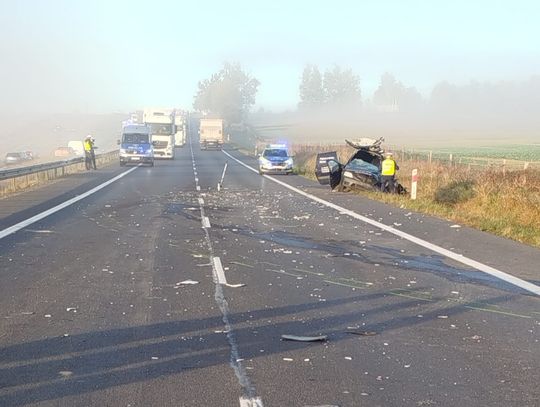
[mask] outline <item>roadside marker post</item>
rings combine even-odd
[[[413,168],[412,173],[411,192],[411,198],[412,200],[416,200],[417,194],[417,188],[418,174],[418,170]]]

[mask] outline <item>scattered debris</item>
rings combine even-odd
[[[348,334],[363,336],[372,336],[377,335],[377,332],[371,331],[358,331],[350,330],[345,332]]]
[[[59,371],[59,375],[63,377],[69,377],[73,375],[73,372],[71,371]]]
[[[184,280],[184,281],[176,283],[177,286],[182,285],[194,285],[199,284],[199,282],[194,280]]]
[[[455,225],[451,225],[450,228],[461,228],[461,226],[457,224],[453,224]]]
[[[290,335],[284,334],[286,335],[281,335],[281,339],[290,341],[307,342],[327,341],[327,337],[326,335],[316,336],[302,336]]]
[[[74,311],[72,312],[76,313],[78,308],[76,307],[67,307],[66,310],[67,312]]]
[[[45,314],[44,317],[46,318],[50,318],[53,316],[50,314]]]
[[[352,360],[352,357],[348,356],[346,356],[345,359],[348,360]]]

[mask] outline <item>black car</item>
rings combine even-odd
[[[338,162],[336,152],[331,152],[319,153],[317,157],[316,168],[316,176],[320,184],[326,185],[330,185],[331,188],[341,192],[347,192],[353,189],[372,190],[376,190],[380,189],[381,183],[381,164],[384,159],[384,151],[381,146],[382,138],[376,140],[368,138],[363,138],[358,140],[352,141],[346,140],[347,144],[356,149],[356,151],[349,159],[346,164]],[[396,181],[396,190],[399,193],[406,193],[405,188]]]

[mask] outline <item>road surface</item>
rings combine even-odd
[[[540,297],[533,292],[539,283],[540,250],[443,221],[348,194],[336,193],[298,176],[260,176],[245,166],[255,167],[255,160],[235,151],[199,151],[195,144],[181,149],[175,161],[157,161],[155,168],[139,167],[127,169],[114,166],[60,180],[54,184],[0,201],[0,300],[0,406],[456,406],[540,406]],[[326,336],[326,341],[306,342],[282,340],[281,335]],[[216,187],[227,161],[227,169],[221,191]],[[501,279],[478,268],[506,273]]]

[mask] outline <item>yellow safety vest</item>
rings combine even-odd
[[[84,147],[85,151],[90,152],[92,149],[92,142],[88,140],[85,140],[84,145]]]
[[[394,160],[392,159],[385,159],[382,163],[382,168],[381,175],[386,176],[391,176],[395,175],[396,165]]]

